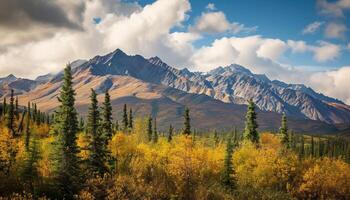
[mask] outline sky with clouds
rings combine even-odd
[[[0,77],[12,73],[21,77],[34,78],[38,75],[60,71],[67,62],[79,59],[88,59],[96,55],[102,55],[119,48],[129,54],[140,54],[146,57],[158,56],[170,65],[179,68],[186,67],[194,71],[206,71],[233,63],[241,64],[255,73],[264,73],[271,79],[277,79],[290,83],[303,83],[324,94],[338,98],[350,104],[350,19],[350,0],[318,0],[312,1],[298,0],[290,1],[270,0],[266,1],[254,0],[220,0],[216,1],[204,0],[141,0],[137,1],[127,0],[77,0],[73,1],[59,0],[0,0]]]

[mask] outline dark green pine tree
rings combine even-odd
[[[309,156],[314,157],[315,155],[315,151],[314,138],[315,137],[311,136],[311,140],[310,144],[311,142],[310,147],[311,152],[310,153],[311,155]]]
[[[106,149],[105,145],[106,143],[100,127],[100,123],[101,123],[99,110],[98,106],[97,95],[93,89],[91,89],[91,97],[90,95],[91,103],[89,109],[87,125],[87,133],[91,136],[91,140],[89,146],[89,152],[90,150],[88,161],[89,169],[90,169],[92,173],[97,173],[98,175],[102,175],[108,171],[106,164]]]
[[[79,131],[82,132],[85,130],[85,122],[83,117],[81,116],[79,121],[78,128]]]
[[[36,194],[35,190],[36,190],[35,186],[39,179],[38,162],[39,161],[41,157],[40,153],[39,146],[37,139],[33,139],[31,142],[29,147],[26,152],[26,157],[24,161],[24,165],[22,170],[21,172],[21,176],[23,179],[24,184],[25,182],[25,187],[29,190],[31,194]]]
[[[287,118],[285,114],[286,113],[283,113],[281,122],[281,126],[279,130],[280,138],[281,136],[281,141],[284,146],[288,148],[289,146],[289,139],[287,123]]]
[[[129,113],[128,127],[131,129],[133,128],[133,115],[132,108],[130,108]]]
[[[31,110],[30,106],[30,102],[28,102],[27,112],[26,117],[26,121],[25,136],[25,146],[27,150],[29,147],[31,133],[30,132],[30,108]]]
[[[305,150],[304,137],[305,136],[301,135],[301,140],[300,144],[301,142],[300,147],[299,156],[300,158],[304,158],[305,154]]]
[[[153,135],[152,122],[152,117],[150,116],[149,115],[148,120],[147,133],[149,142],[153,141],[152,140]]]
[[[232,136],[231,134],[228,138],[228,140],[226,146],[226,150],[224,162],[224,169],[221,180],[223,185],[227,188],[227,189],[232,190],[234,189],[236,185],[235,182],[234,173],[235,173],[232,161],[233,152],[234,148],[234,145],[232,141]]]
[[[33,118],[34,122],[39,123],[37,122],[38,118],[38,112],[36,103],[35,102],[32,106],[34,107],[33,114]]]
[[[256,144],[259,143],[259,135],[257,131],[258,125],[256,120],[257,118],[255,110],[255,105],[253,101],[251,100],[249,100],[248,110],[247,110],[245,126],[244,133],[244,139],[248,140]]]
[[[109,140],[111,139],[113,134],[112,111],[112,106],[110,100],[110,96],[108,90],[105,93],[104,104],[103,102],[102,113],[102,131],[106,146],[107,145]]]
[[[3,112],[2,113],[4,117],[6,116],[7,112],[7,101],[5,97],[3,100]]]
[[[117,119],[116,118],[113,128],[114,128],[114,132],[120,131],[119,130],[119,123]]]
[[[19,109],[18,100],[18,96],[16,96],[15,103],[15,115],[18,120],[19,117]]]
[[[191,135],[191,130],[190,119],[190,115],[189,113],[190,111],[188,107],[186,107],[184,115],[184,123],[183,134],[186,135]]]
[[[168,139],[167,137],[168,142],[171,142],[172,141],[173,133],[174,129],[172,125],[170,123],[168,134]]]
[[[127,105],[125,104],[124,103],[123,114],[122,120],[124,131],[126,131],[128,127],[128,120],[127,109]]]
[[[14,91],[12,90],[11,89],[10,105],[9,103],[7,118],[7,127],[11,132],[13,137],[14,135],[15,137],[15,112],[14,95]]]
[[[214,141],[214,146],[216,147],[219,143],[219,138],[218,133],[215,129],[214,131],[214,137],[213,135],[214,139],[213,137]]]
[[[157,143],[158,141],[158,135],[157,126],[156,117],[154,120],[154,124],[153,129],[154,127],[153,134],[153,143]]]
[[[56,150],[55,154],[53,155],[55,172],[56,172],[56,178],[59,194],[62,196],[59,198],[72,199],[74,194],[75,194],[79,191],[81,184],[81,180],[80,161],[78,154],[80,151],[78,147],[76,142],[78,129],[78,123],[77,114],[76,110],[74,106],[75,102],[75,92],[73,88],[71,69],[69,64],[64,70],[63,84],[58,99],[60,104],[55,114],[55,118],[54,131],[57,135]]]

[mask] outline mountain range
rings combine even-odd
[[[289,84],[276,80],[271,80],[264,75],[253,73],[246,68],[236,64],[217,68],[208,72],[192,72],[186,68],[180,70],[170,66],[157,57],[147,59],[140,55],[127,55],[122,50],[118,49],[110,53],[102,56],[96,56],[89,60],[78,60],[71,63],[73,76],[74,87],[77,93],[76,102],[77,109],[82,115],[86,114],[89,102],[90,88],[94,88],[99,95],[99,100],[103,102],[103,93],[108,89],[110,93],[115,116],[119,116],[124,102],[132,107],[134,112],[138,116],[154,115],[163,129],[172,124],[179,128],[182,126],[182,112],[186,106],[190,107],[194,127],[203,129],[220,128],[226,129],[234,127],[243,128],[247,101],[252,98],[258,109],[258,120],[261,130],[277,130],[280,123],[281,113],[287,113],[290,128],[299,132],[332,133],[347,128],[350,123],[350,106],[337,99],[316,92],[312,89],[301,84]],[[36,102],[43,111],[53,111],[58,105],[57,97],[61,86],[63,73],[41,75],[33,80],[20,78],[10,75],[0,79],[0,97],[7,97],[11,88],[19,97],[20,105],[26,105],[28,101]]]

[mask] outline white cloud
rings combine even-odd
[[[308,25],[302,30],[302,34],[311,34],[316,32],[324,23],[325,22],[316,21]]]
[[[327,0],[317,0],[317,6],[319,7],[321,15],[322,14],[327,15],[335,17],[344,17],[344,11],[350,9],[350,0],[338,0],[331,2],[330,2]]]
[[[207,10],[212,10],[210,11],[216,10],[216,7],[214,3],[209,3],[206,7]]]
[[[206,12],[202,13],[200,17],[196,20],[195,25],[189,29],[193,32],[206,33],[213,34],[227,32],[231,32],[235,34],[242,32],[246,32],[247,33],[256,31],[257,27],[246,27],[245,25],[237,23],[238,22],[232,22],[232,23],[228,21],[224,13],[220,11],[216,11],[218,12]]]
[[[309,50],[309,46],[307,45],[305,41],[300,41],[288,40],[287,42],[289,47],[290,47],[293,53],[303,53]]]
[[[308,51],[313,53],[314,55],[313,57],[315,61],[320,62],[325,62],[331,60],[333,60],[341,55],[341,47],[338,45],[331,43],[323,41],[319,41],[316,45],[310,45],[303,41],[298,41],[288,40],[287,42],[293,53],[303,53]]]
[[[314,88],[323,93],[330,96],[336,97],[344,101],[348,104],[350,105],[350,94],[349,89],[350,81],[349,76],[350,78],[350,66],[345,66],[343,67],[342,67],[337,70],[328,71],[324,72],[318,72],[314,74],[310,77],[309,85],[310,85]]]
[[[328,42],[322,41],[320,41],[318,46],[311,47],[311,48],[314,52],[314,59],[319,62],[323,62],[327,61],[332,60],[340,56],[341,49],[339,45],[336,45]]]
[[[84,31],[78,31],[64,30],[58,31],[51,36],[42,39],[38,41],[32,41],[21,44],[8,46],[5,52],[0,54],[0,74],[5,75],[11,73],[21,76],[32,78],[39,74],[58,71],[64,67],[66,62],[81,58],[90,58],[98,54],[103,54],[118,48],[120,48],[131,54],[142,54],[146,56],[158,55],[174,66],[183,65],[186,59],[181,57],[186,57],[192,53],[192,46],[188,45],[190,41],[198,37],[196,33],[188,33],[184,34],[170,33],[171,28],[178,25],[187,18],[186,12],[190,10],[190,3],[186,0],[160,0],[143,8],[134,3],[124,3],[112,0],[104,1],[93,0],[89,1],[85,1],[85,8],[82,21]],[[98,15],[102,20],[100,24],[96,25],[91,20]],[[175,59],[173,55],[177,55]]]
[[[325,36],[328,38],[344,39],[345,37],[345,33],[347,30],[347,28],[344,24],[340,23],[336,23],[330,22],[332,23],[328,23],[325,29]]]
[[[278,39],[265,39],[262,43],[257,52],[256,52],[259,57],[266,58],[273,60],[277,60],[287,49],[288,47],[286,43]]]

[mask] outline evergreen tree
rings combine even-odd
[[[12,89],[11,92],[10,103],[8,108],[7,123],[7,127],[11,132],[14,137],[15,135],[15,126],[14,128],[15,122],[15,111],[14,96],[14,92]]]
[[[37,122],[38,118],[38,112],[36,103],[34,103],[33,106],[34,107],[33,114],[33,118],[34,122],[38,123]]]
[[[127,110],[127,106],[128,105],[124,104],[123,112],[123,116],[122,120],[124,131],[126,131],[128,127],[128,119]]]
[[[3,114],[2,112],[3,116],[6,116],[7,112],[7,101],[5,97],[3,100]]]
[[[168,139],[167,137],[168,142],[171,142],[172,141],[173,133],[173,127],[170,123],[168,134]]]
[[[132,110],[130,107],[129,114],[128,126],[131,130],[133,127],[133,117]]]
[[[85,130],[85,122],[83,117],[81,116],[79,121],[78,128],[79,131],[82,132]]]
[[[56,145],[56,153],[52,156],[54,156],[54,160],[57,184],[59,190],[62,197],[60,198],[72,199],[74,194],[78,192],[81,185],[81,174],[79,166],[80,161],[78,154],[80,151],[77,145],[76,141],[77,137],[78,127],[77,113],[74,107],[75,101],[75,92],[73,88],[71,69],[69,64],[64,70],[63,84],[60,93],[58,100],[59,100],[60,104],[56,111],[55,116],[54,132],[58,135]]]
[[[118,120],[115,120],[114,127],[114,132],[115,132],[119,131],[119,124]]]
[[[218,134],[216,130],[214,130],[214,144],[216,147],[219,143],[219,138]],[[232,142],[232,141],[231,140],[231,142]]]
[[[16,96],[15,103],[15,115],[18,120],[19,117],[19,109],[18,100],[18,96]]]
[[[311,157],[314,157],[315,155],[315,153],[314,148],[315,150],[314,143],[314,138],[315,137],[311,136],[311,148],[310,146],[311,150]]]
[[[149,116],[148,121],[147,133],[149,142],[152,141],[153,134],[152,123],[152,118],[153,117]]]
[[[300,158],[304,158],[305,154],[305,148],[304,141],[304,137],[302,134],[301,139],[300,149],[299,156]]]
[[[191,131],[190,118],[189,112],[190,112],[188,107],[186,107],[184,115],[184,125],[183,134],[186,135],[191,135]]]
[[[281,122],[281,126],[279,130],[279,133],[281,137],[281,141],[283,145],[285,145],[288,149],[289,145],[289,139],[288,132],[287,123],[287,119],[285,113],[283,113]]]
[[[258,125],[256,121],[257,117],[256,118],[255,106],[254,102],[251,100],[250,99],[246,116],[245,128],[244,133],[244,137],[245,139],[257,144],[259,141],[259,135],[257,131]]]
[[[27,110],[28,110],[26,116],[26,122],[25,137],[25,146],[27,150],[29,148],[30,138],[31,133],[30,132],[30,104],[28,101],[28,105]]]
[[[31,193],[35,195],[35,183],[37,182],[39,175],[38,166],[38,162],[41,157],[39,149],[39,145],[37,140],[35,138],[31,143],[29,148],[27,149],[26,156],[24,163],[23,169],[21,173],[22,175],[23,181],[28,188]]]
[[[89,168],[93,173],[99,173],[97,174],[102,175],[107,172],[106,161],[106,149],[105,145],[106,143],[104,137],[100,128],[100,114],[98,108],[98,106],[97,95],[93,89],[91,89],[91,97],[90,95],[91,103],[89,109],[87,127],[88,133],[91,137],[91,140],[89,146],[89,151],[90,151],[88,160]]]
[[[108,90],[105,92],[105,96],[102,111],[103,109],[102,118],[102,126],[103,136],[105,140],[105,144],[107,145],[108,141],[112,138],[113,133],[112,114],[112,107],[110,101],[110,96]]]
[[[153,134],[153,143],[157,143],[158,141],[158,133],[157,128],[156,117],[154,120],[154,124],[153,129],[154,127]]]
[[[232,136],[231,134],[228,138],[228,140],[226,146],[226,150],[224,162],[224,170],[222,176],[222,182],[224,186],[231,190],[235,188],[236,184],[235,185],[234,170],[232,160],[234,145],[232,141]]]

